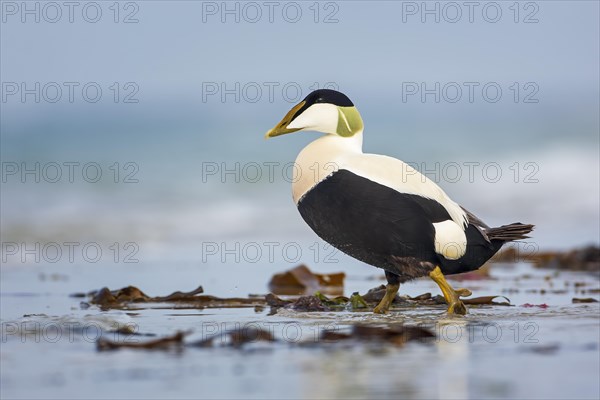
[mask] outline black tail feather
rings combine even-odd
[[[508,225],[504,225],[499,227],[486,229],[485,232],[490,240],[496,240],[506,242],[525,239],[530,237],[526,235],[533,230],[534,226],[531,224],[513,223]]]

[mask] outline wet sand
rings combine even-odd
[[[164,295],[176,290],[191,291],[201,284],[206,294],[232,297],[266,293],[270,275],[265,269],[232,267],[240,278],[238,287],[229,287],[221,278],[224,265],[180,265],[168,272],[162,265],[89,267],[69,266],[6,266],[1,269],[2,299],[1,398],[122,398],[125,392],[128,398],[394,398],[599,398],[600,365],[600,303],[573,303],[573,298],[599,299],[600,278],[590,272],[560,272],[534,268],[528,264],[493,264],[489,278],[452,283],[473,290],[473,296],[502,295],[510,299],[512,306],[470,306],[467,317],[447,316],[444,306],[398,306],[385,316],[366,311],[299,312],[281,308],[273,316],[269,307],[221,308],[190,308],[183,304],[160,303],[105,310],[86,304],[88,299],[70,295],[108,286],[112,289],[134,284],[150,295]],[[427,342],[412,341],[399,345],[366,340],[321,341],[323,329],[346,334],[357,324],[386,328],[397,325],[424,327],[436,336]],[[161,350],[126,349],[97,351],[98,337],[119,342],[143,343],[184,331],[186,344],[215,336],[211,347],[197,347],[186,345],[168,346]],[[374,268],[352,269],[345,281],[345,295],[365,291],[384,282],[373,278]],[[252,340],[240,347],[229,347],[228,329],[268,329],[275,341]],[[433,281],[423,279],[401,286],[401,294],[440,293]]]

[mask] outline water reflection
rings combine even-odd
[[[464,337],[468,332],[468,321],[462,318],[445,318],[438,321],[438,333],[439,337],[436,342],[436,346],[438,358],[438,363],[435,369],[437,375],[434,382],[437,382],[437,398],[446,399],[469,398],[468,387],[468,363],[470,354],[469,341]]]

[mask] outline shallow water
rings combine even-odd
[[[491,2],[470,7],[459,3],[460,21],[447,21],[458,2],[428,4],[445,13],[441,21],[425,9],[426,2],[361,1],[277,3],[274,22],[267,2],[154,1],[100,2],[103,18],[97,24],[84,19],[78,6],[73,24],[65,4],[52,2],[29,4],[46,15],[39,24],[24,2],[4,2],[0,38],[3,93],[0,127],[2,170],[0,201],[1,264],[0,269],[0,398],[596,398],[600,398],[600,311],[598,303],[572,304],[572,297],[599,297],[579,290],[600,288],[596,275],[535,270],[524,264],[494,266],[491,279],[455,284],[473,289],[473,296],[506,295],[514,306],[472,307],[467,317],[448,318],[443,307],[404,307],[383,316],[365,312],[302,313],[249,308],[192,309],[154,303],[150,308],[105,311],[93,306],[86,308],[73,293],[135,285],[151,296],[191,290],[202,284],[207,294],[226,297],[266,294],[269,277],[305,261],[316,273],[346,271],[345,295],[382,284],[381,273],[324,246],[300,217],[290,198],[290,164],[316,134],[308,132],[265,143],[263,134],[315,87],[335,87],[351,96],[365,119],[365,152],[390,155],[414,165],[456,200],[493,227],[517,221],[536,224],[535,235],[527,243],[511,244],[526,257],[531,252],[600,243],[598,48],[598,1]],[[251,343],[239,349],[222,346],[161,351],[127,350],[97,351],[98,336],[120,341],[142,341],[190,330],[189,342],[236,327],[268,327],[279,340],[275,343]],[[402,347],[360,342],[323,343],[316,339],[323,328],[349,331],[356,323],[421,325],[436,332],[434,343],[409,342]],[[427,278],[401,286],[401,294],[440,293]],[[105,90],[102,100],[90,103],[80,90],[91,82]],[[115,101],[114,92],[133,84],[136,89],[135,102]],[[257,4],[262,15],[258,22],[230,14],[231,7],[252,12]],[[90,261],[80,250],[87,245],[100,246],[104,256]],[[289,21],[282,12],[288,6],[301,6],[301,21]],[[502,98],[491,101],[482,90],[490,84],[504,92]],[[46,90],[54,84],[64,89],[60,101],[49,100]],[[49,246],[63,252],[55,264],[51,254],[29,248]],[[483,13],[490,6],[500,7],[499,21],[489,21]],[[149,336],[130,336],[113,330],[124,325]],[[99,166],[99,181],[84,173],[85,165]],[[461,100],[448,99],[445,90],[459,85]],[[55,24],[50,19],[57,3],[63,15]],[[77,94],[72,102],[66,84],[76,83]],[[72,262],[66,243],[79,244]],[[423,92],[409,95],[407,88],[417,83]],[[473,102],[465,84],[478,86]],[[131,16],[139,23],[115,23],[121,19]],[[260,99],[245,90],[260,87]],[[408,11],[413,5],[422,11],[417,15]],[[261,257],[244,250],[258,248]],[[207,12],[215,5],[221,13]],[[7,93],[16,86],[22,93]]]
[[[177,309],[160,304],[144,309],[102,311],[94,306],[82,310],[81,298],[69,297],[71,293],[93,290],[107,284],[112,290],[132,283],[150,295],[163,295],[172,290],[189,290],[203,282],[206,293],[227,296],[266,292],[267,275],[249,273],[237,289],[227,287],[223,280],[213,279],[224,266],[205,267],[200,274],[195,266],[181,266],[171,277],[160,264],[126,270],[121,265],[102,269],[77,267],[2,267],[2,348],[0,353],[2,398],[117,398],[126,393],[132,398],[448,398],[595,398],[599,397],[600,349],[600,303],[572,304],[572,297],[599,297],[598,293],[580,292],[600,287],[599,277],[590,274],[536,270],[525,264],[494,264],[489,279],[453,283],[473,289],[473,296],[501,294],[510,298],[513,306],[471,306],[467,317],[447,317],[442,306],[399,308],[384,316],[352,311],[313,313],[284,310],[269,316],[269,308]],[[318,333],[325,328],[345,332],[356,322],[380,326],[397,323],[425,326],[437,334],[432,343],[409,342],[403,346],[368,342],[320,343]],[[133,326],[138,333],[166,336],[177,331],[191,331],[188,342],[218,334],[214,348],[185,347],[171,350],[139,350],[97,351],[95,342],[102,332],[109,340],[145,341],[154,337],[134,336],[108,331],[122,325]],[[279,341],[250,343],[239,349],[227,347],[224,331],[236,328],[260,327],[271,331]],[[372,279],[373,269],[366,268],[346,278],[346,295],[359,289],[360,293],[382,282]],[[402,294],[438,293],[432,281],[419,280],[401,287]],[[527,303],[535,305],[547,304],[547,308],[523,306]],[[531,292],[536,289],[546,289],[545,294]],[[510,287],[519,291],[505,294]]]

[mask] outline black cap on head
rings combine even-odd
[[[316,103],[324,103],[333,104],[337,106],[346,107],[350,107],[355,106],[348,97],[342,93],[334,90],[328,89],[320,89],[312,92],[303,100],[306,102],[305,106],[308,107]]]

